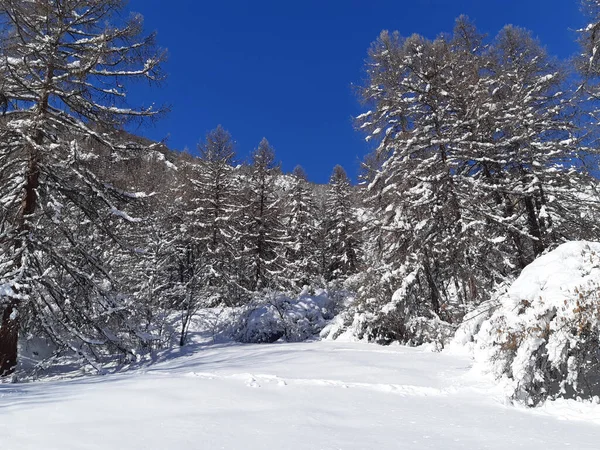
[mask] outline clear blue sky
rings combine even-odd
[[[451,31],[455,17],[461,14],[468,14],[482,32],[493,35],[504,25],[509,23],[531,29],[553,55],[566,58],[577,51],[574,30],[583,23],[577,0],[214,0],[130,0],[129,9],[144,14],[147,29],[157,31],[159,45],[169,49],[169,60],[165,67],[169,80],[159,89],[134,88],[132,101],[137,104],[152,101],[171,105],[171,113],[154,126],[136,131],[156,140],[169,136],[168,143],[171,148],[194,150],[207,131],[221,124],[230,131],[236,141],[240,160],[246,158],[264,136],[272,143],[285,171],[291,171],[297,163],[302,165],[312,181],[326,182],[335,164],[342,164],[353,178],[357,174],[360,159],[369,149],[362,135],[353,130],[351,118],[363,111],[353,92],[352,85],[361,83],[367,49],[382,29],[397,30],[405,37],[415,32],[431,38],[444,31]]]

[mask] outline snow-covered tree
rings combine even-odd
[[[588,187],[592,184],[574,161],[578,155],[568,91],[563,88],[564,72],[526,31],[508,25],[489,46],[465,17],[457,19],[454,35],[443,35],[432,41],[419,36],[405,38],[384,32],[371,48],[367,71],[370,81],[362,92],[364,100],[375,108],[359,117],[359,125],[380,144],[369,166],[367,200],[374,213],[370,234],[381,261],[382,291],[395,293],[382,305],[366,294],[364,303],[383,313],[374,315],[388,328],[391,314],[396,316],[398,334],[387,334],[392,339],[413,339],[416,328],[406,325],[414,322],[411,317],[427,317],[433,320],[453,321],[459,319],[464,307],[484,300],[496,283],[512,278],[523,267],[546,249],[564,240],[591,236],[598,232],[591,213],[594,201]]]
[[[232,164],[235,156],[235,146],[230,134],[220,126],[207,134],[205,141],[199,145],[200,157],[194,160],[194,166],[191,179],[193,196],[191,200],[194,209],[190,212],[192,223],[192,233],[199,250],[206,254],[208,283],[215,289],[215,295],[220,301],[231,302],[231,288],[240,281],[234,270],[236,257],[236,242],[240,239],[239,220],[240,205],[239,181],[235,178]]]
[[[581,0],[582,8],[583,12],[588,20],[588,25],[579,31],[579,41],[581,48],[581,55],[576,60],[577,68],[583,79],[583,86],[584,90],[592,99],[596,100],[600,97],[599,90],[598,80],[600,80],[600,0]]]
[[[289,194],[289,200],[286,206],[287,212],[284,219],[287,236],[287,243],[288,247],[285,264],[289,276],[300,288],[304,285],[311,285],[319,274],[319,264],[317,256],[317,228],[315,216],[316,212],[314,195],[303,168],[297,165],[292,174],[293,182]]]
[[[345,171],[340,165],[335,165],[329,183],[326,204],[328,216],[325,220],[327,231],[327,269],[326,276],[328,280],[342,279],[357,272],[359,268],[360,249],[359,226],[355,214],[352,187]]]
[[[476,144],[484,151],[468,152],[462,157],[466,160],[475,157],[476,163],[470,169],[477,188],[492,193],[496,198],[496,204],[490,208],[496,211],[484,211],[485,218],[493,223],[492,227],[500,231],[498,241],[505,236],[511,243],[515,251],[515,264],[522,268],[549,247],[565,239],[576,239],[585,236],[587,227],[585,209],[589,210],[591,198],[582,191],[590,185],[577,166],[578,147],[573,120],[572,103],[564,84],[566,74],[559,64],[552,60],[528,31],[507,25],[499,34],[490,47],[488,73],[482,84],[488,95],[486,104],[482,106],[483,113],[493,125],[484,139]]]
[[[258,291],[266,288],[281,289],[290,283],[284,277],[284,257],[286,245],[286,235],[283,223],[283,214],[281,200],[277,195],[275,183],[277,170],[274,151],[268,141],[263,138],[258,147],[253,153],[248,178],[244,184],[243,213],[241,230],[243,234],[242,245],[242,258],[244,262],[243,269],[246,275],[246,288],[250,291]]]
[[[155,51],[154,36],[142,36],[142,17],[134,14],[124,22],[121,15],[125,2],[120,0],[1,0],[0,8],[4,32],[0,50],[0,71],[6,108],[0,129],[0,278],[3,319],[0,329],[0,375],[11,374],[16,364],[19,323],[28,325],[28,331],[49,337],[62,349],[71,350],[91,360],[104,350],[126,354],[132,351],[129,339],[137,339],[117,296],[110,293],[110,277],[98,244],[103,238],[94,236],[111,236],[115,221],[136,221],[121,209],[134,196],[105,183],[96,176],[93,154],[103,151],[109,153],[114,161],[131,156],[133,151],[145,146],[116,132],[127,120],[153,117],[159,112],[151,106],[136,109],[125,105],[127,80],[159,81],[162,53]],[[82,229],[91,239],[79,241]]]
[[[126,171],[117,170],[117,176],[122,171],[127,177],[126,183],[134,186],[136,191],[146,192],[150,193],[136,209],[137,215],[144,218],[141,223],[131,225],[126,223],[116,233],[127,236],[129,242],[137,248],[136,252],[120,251],[118,247],[113,250],[116,255],[110,262],[111,273],[114,279],[118,280],[119,291],[126,295],[132,310],[132,318],[141,328],[140,333],[145,337],[144,348],[153,349],[170,345],[175,333],[172,318],[177,305],[179,288],[174,272],[177,265],[178,247],[182,218],[185,210],[182,203],[179,170],[163,153],[156,151],[136,160],[137,164],[127,164]],[[173,161],[177,161],[173,155],[168,155]]]
[[[431,311],[435,314],[441,313],[445,287],[438,279],[457,250],[456,236],[460,234],[460,196],[454,179],[455,169],[454,151],[461,120],[457,106],[453,102],[457,91],[454,78],[455,63],[448,38],[442,37],[431,42],[418,35],[403,39],[396,33],[383,32],[371,48],[367,72],[371,80],[362,93],[364,100],[377,108],[359,117],[360,128],[370,130],[370,139],[380,139],[377,151],[384,161],[369,183],[370,202],[376,209],[377,231],[382,247],[381,262],[388,267],[391,277],[396,279],[397,287],[403,286],[402,308],[409,308],[411,313]],[[404,287],[409,280],[412,284]]]
[[[590,172],[595,173],[598,169],[600,162],[598,152],[600,113],[599,101],[600,97],[600,2],[596,0],[582,0],[582,10],[589,24],[579,31],[579,41],[581,52],[575,59],[575,67],[580,78],[577,98],[578,102],[577,107],[582,120],[582,131],[581,148],[579,149],[580,161]]]

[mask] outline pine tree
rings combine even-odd
[[[0,282],[2,286],[3,320],[0,329],[0,375],[10,374],[15,368],[19,324],[28,325],[29,331],[51,337],[62,349],[69,349],[91,360],[103,349],[110,352],[131,353],[130,347],[121,331],[129,338],[136,338],[116,297],[105,291],[109,274],[97,245],[103,237],[77,241],[82,232],[89,236],[110,236],[115,222],[133,219],[120,208],[133,197],[102,182],[94,173],[93,154],[104,151],[110,153],[116,161],[145,146],[128,140],[115,131],[128,120],[157,116],[158,111],[151,107],[135,109],[125,105],[126,91],[124,83],[127,79],[160,80],[161,53],[155,52],[153,36],[142,37],[142,16],[134,15],[123,24],[119,18],[125,1],[115,0],[93,0],[33,1],[1,0],[0,10],[5,32],[0,55],[0,70],[3,80],[6,111],[1,124],[0,165],[1,233]]]

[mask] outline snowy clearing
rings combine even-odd
[[[0,444],[3,450],[76,449],[263,449],[267,448],[300,449],[519,449],[597,449],[600,436],[600,406],[562,401],[532,410],[507,405],[495,386],[470,372],[471,361],[467,357],[398,346],[382,347],[366,344],[324,341],[298,344],[198,346],[194,351],[144,369],[121,374],[56,381],[0,385]]]

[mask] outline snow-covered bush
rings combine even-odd
[[[600,243],[582,242],[570,242],[541,257],[525,268],[521,274],[508,290],[497,295],[498,307],[488,320],[482,323],[475,337],[475,360],[504,383],[512,398],[530,405],[536,405],[548,398],[591,398],[600,394]]]
[[[271,343],[283,339],[289,342],[296,342],[303,341],[317,335],[334,315],[335,303],[330,297],[325,290],[318,290],[311,296],[306,289],[295,299],[281,293],[270,293],[256,299],[248,305],[237,321],[234,330],[233,336],[235,340],[246,343]]]
[[[448,320],[444,320],[434,312],[428,302],[422,300],[412,288],[418,277],[417,271],[399,271],[392,273],[376,268],[372,268],[348,280],[348,290],[357,292],[357,300],[345,311],[341,313],[331,325],[324,330],[324,337],[334,339],[342,335],[346,339],[364,340],[384,345],[399,342],[409,345],[420,345],[431,342],[441,349],[453,335],[455,328]]]
[[[481,329],[483,324],[495,313],[500,304],[500,299],[507,293],[510,286],[514,280],[504,282],[496,286],[490,299],[472,308],[463,318],[448,346],[453,351],[473,353],[476,342],[476,338]]]
[[[397,311],[360,312],[352,311],[342,313],[330,326],[325,329],[326,333],[322,337],[336,339],[341,336],[358,340],[363,340],[383,345],[387,345],[397,342],[408,345],[416,346],[430,343],[440,350],[444,348],[445,344],[450,340],[455,329],[451,324],[440,319],[435,314],[428,317],[420,316],[410,316],[404,315]]]

